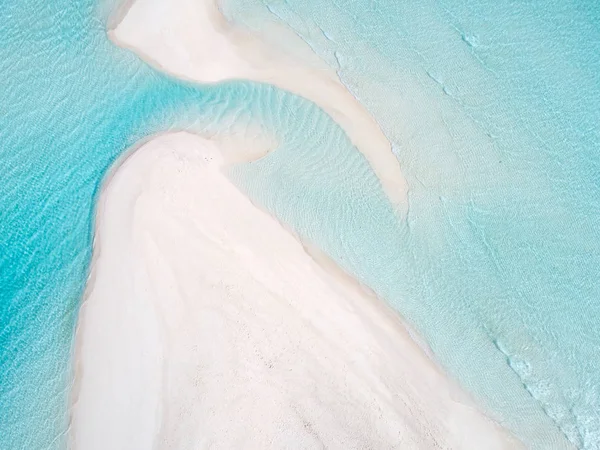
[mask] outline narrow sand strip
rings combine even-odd
[[[99,200],[92,272],[77,331],[76,380],[73,392],[71,437],[72,449],[96,450],[284,448],[383,449],[394,448],[513,449],[519,446],[475,408],[412,341],[396,315],[329,264],[320,266],[308,255],[301,244],[272,217],[254,206],[220,171],[223,161],[217,144],[186,132],[159,136],[132,153],[108,180]]]
[[[116,44],[131,49],[151,64],[162,70],[179,77],[206,83],[235,79],[246,79],[271,84],[311,100],[322,108],[342,127],[354,144],[367,159],[391,201],[401,211],[405,211],[408,186],[389,142],[376,122],[340,81],[336,73],[315,55],[304,41],[291,32],[282,37],[286,43],[286,49],[268,48],[255,36],[228,23],[219,10],[215,0],[135,0],[124,5],[114,21],[116,25],[108,34]],[[295,49],[293,56],[289,54],[291,47]]]

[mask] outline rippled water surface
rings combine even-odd
[[[154,72],[129,52],[115,48],[105,37],[106,14],[115,5],[86,0],[5,0],[0,3],[0,303],[0,448],[65,448],[70,375],[69,358],[77,309],[85,284],[91,252],[94,199],[105,171],[122,151],[146,135],[168,129],[187,127],[209,133],[249,124],[277,137],[282,146],[264,160],[231,170],[231,177],[249,194],[388,300],[427,340],[440,362],[490,413],[532,448],[562,448],[569,442],[583,449],[600,449],[600,48],[600,10],[593,2],[403,1],[227,1],[222,8],[235,23],[267,33],[271,22],[290,27],[336,70],[353,93],[368,107],[392,142],[411,188],[408,216],[399,219],[388,205],[371,170],[338,127],[313,104],[266,86],[240,82],[204,87],[181,83]]]
[[[600,449],[600,132],[600,5],[591,1],[378,1],[227,1],[224,9],[231,19],[260,33],[268,22],[284,23],[307,41],[316,52],[333,66],[353,93],[368,107],[393,143],[411,188],[407,221],[398,228],[382,200],[367,199],[359,186],[341,176],[316,187],[313,179],[305,185],[305,209],[298,208],[294,196],[284,197],[269,186],[281,186],[290,173],[301,172],[303,163],[294,148],[287,149],[238,178],[270,207],[337,258],[339,262],[391,302],[424,336],[441,362],[492,414],[532,448],[561,448],[568,441],[579,448]],[[329,191],[331,200],[325,207],[322,190]]]

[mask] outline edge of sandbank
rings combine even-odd
[[[369,299],[373,308],[377,310],[386,321],[383,326],[392,327],[402,334],[413,344],[420,357],[440,376],[448,383],[448,391],[453,401],[476,411],[509,442],[514,444],[515,449],[521,447],[522,443],[478,405],[469,393],[464,390],[457,381],[444,371],[437,361],[432,351],[426,342],[406,321],[399,312],[395,310],[374,291],[347,272],[315,245],[301,238],[296,231],[258,204],[232,183],[241,194],[258,210],[270,217],[294,238],[298,241],[314,264],[337,280],[342,285],[349,289],[360,292],[362,296]],[[106,190],[117,173],[128,160],[148,143],[162,136],[185,133],[216,141],[215,136],[208,137],[198,133],[175,129],[149,135],[128,148],[112,163],[102,180],[95,204],[92,226],[94,231],[93,238],[93,248],[88,278],[80,306],[71,353],[72,381],[70,385],[69,406],[68,413],[69,417],[67,433],[72,437],[72,419],[73,407],[78,401],[83,370],[80,355],[82,350],[81,331],[85,326],[85,316],[86,302],[95,285],[96,279],[95,275],[97,263],[102,254],[101,235],[100,231],[106,198]],[[227,163],[220,169],[224,176],[226,168],[232,165]]]

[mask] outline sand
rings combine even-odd
[[[321,255],[317,264],[300,242],[275,219],[255,206],[221,172],[224,162],[218,143],[189,133],[161,134],[130,153],[105,181],[98,203],[93,265],[77,329],[75,363],[76,377],[72,395],[70,438],[72,449],[97,450],[238,448],[267,449],[314,448],[355,449],[422,448],[483,449],[518,448],[517,443],[473,406],[465,394],[445,376],[410,337],[399,318],[386,305],[350,279]]]
[[[268,83],[313,101],[331,116],[344,130],[357,148],[366,158],[380,181],[385,192],[400,212],[406,211],[408,187],[397,159],[392,152],[391,145],[374,119],[340,81],[335,71],[318,58],[303,40],[289,30],[278,29],[281,39],[272,39],[269,45],[248,31],[232,25],[225,20],[214,0],[137,0],[124,4],[110,25],[109,35],[115,44],[131,49],[150,64],[161,70],[181,78],[206,83],[235,79],[244,79]]]

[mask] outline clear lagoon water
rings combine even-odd
[[[115,47],[105,38],[106,19],[115,2],[51,0],[0,0],[0,391],[0,449],[66,448],[71,346],[78,308],[88,272],[92,246],[94,201],[104,174],[119,155],[141,138],[168,129],[185,129],[213,133],[247,124],[277,137],[281,147],[260,161],[231,169],[230,176],[242,189],[305,238],[321,247],[345,268],[395,307],[426,341],[443,367],[471,393],[487,412],[533,449],[600,448],[600,27],[600,7],[593,2],[423,1],[287,1],[228,0],[222,7],[232,21],[255,30],[276,21],[292,29],[337,70],[342,80],[372,113],[390,139],[410,185],[408,216],[399,218],[390,207],[366,162],[330,118],[309,102],[262,84],[239,82],[204,87],[178,81],[153,71],[130,52]]]

